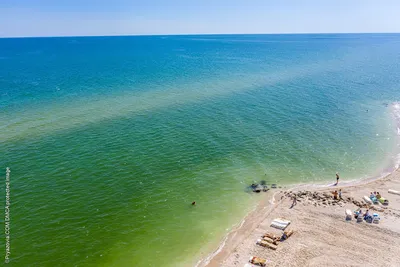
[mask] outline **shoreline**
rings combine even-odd
[[[283,187],[282,188],[272,189],[265,194],[260,201],[238,224],[234,226],[230,232],[225,235],[219,244],[220,245],[205,257],[199,260],[195,266],[198,267],[215,267],[220,266],[219,264],[229,258],[239,244],[241,242],[248,236],[264,221],[270,216],[273,211],[281,207],[282,199],[276,201],[276,195],[282,195],[282,192],[305,190],[309,190],[318,192],[322,192],[333,188],[342,189],[350,189],[365,186],[382,181],[385,181],[398,178],[400,177],[400,169],[397,163],[392,169],[392,172],[388,173],[383,173],[379,176],[364,178],[343,182],[338,185],[322,183],[314,184],[294,184]],[[260,211],[262,211],[263,215],[259,216]],[[386,191],[384,195],[388,195]]]

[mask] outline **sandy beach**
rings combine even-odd
[[[213,254],[199,262],[198,266],[252,266],[248,260],[253,256],[258,256],[267,260],[267,266],[400,266],[400,196],[388,193],[389,188],[400,191],[400,169],[387,176],[373,181],[366,181],[353,185],[342,185],[319,188],[303,186],[291,189],[275,189],[268,192],[263,200],[254,211],[247,216],[242,223],[225,238],[218,249]],[[292,221],[286,230],[294,230],[294,234],[289,239],[279,243],[276,250],[259,246],[255,243],[266,233],[282,235],[282,231],[269,226],[274,218],[282,218]],[[353,211],[361,207],[364,212],[368,209],[372,213],[378,213],[381,219],[378,224],[363,221],[357,222],[353,215],[351,220],[346,220],[345,213],[346,209]],[[363,200],[363,196],[368,196],[375,191],[380,192],[383,197],[389,200],[389,205],[375,204],[369,205]],[[332,191],[342,189],[342,199],[338,201],[333,200]],[[295,193],[297,197],[297,205],[292,207],[292,197]]]

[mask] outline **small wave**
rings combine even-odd
[[[393,112],[397,120],[400,120],[400,103],[398,102],[394,102],[392,105],[393,108]]]
[[[395,161],[395,168],[394,166],[395,170],[399,169],[400,165],[400,153],[398,154],[397,155]]]
[[[210,255],[209,255],[203,260],[204,259],[199,260],[195,266],[195,267],[199,267],[201,263],[202,264],[205,266],[209,264],[212,259],[219,253],[221,252],[224,247],[229,236],[230,235],[226,235],[216,251],[215,251]],[[244,224],[244,219],[243,222]]]
[[[396,123],[397,129],[397,135],[399,135],[400,137],[400,104],[399,102],[396,102],[392,103],[392,112]]]

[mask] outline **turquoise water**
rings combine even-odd
[[[394,34],[343,35],[242,35],[52,38],[0,39],[0,166],[11,168],[11,266],[161,266],[190,266],[217,244],[226,232],[254,207],[260,197],[246,192],[246,186],[255,180],[283,184],[332,181],[337,171],[345,181],[378,175],[394,164],[399,148],[394,103],[400,100],[400,35]],[[194,208],[189,204],[193,201],[198,202]],[[4,184],[0,196],[4,199]],[[5,247],[2,236],[0,246]]]

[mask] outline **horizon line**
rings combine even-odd
[[[182,33],[160,34],[118,34],[112,35],[114,34],[98,35],[71,35],[37,36],[0,36],[0,39],[12,39],[35,38],[73,38],[94,37],[133,37],[156,36],[201,36],[208,35],[206,36],[225,35],[320,35],[355,34],[400,34],[400,32],[310,32],[292,33],[288,32],[286,33]]]

